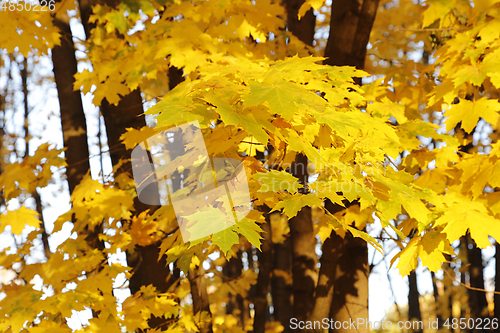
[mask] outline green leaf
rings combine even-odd
[[[244,236],[251,244],[260,250],[261,243],[260,241],[262,238],[260,234],[263,231],[258,224],[254,221],[248,218],[244,218],[244,219],[236,223],[236,225],[233,230]]]
[[[211,93],[203,96],[203,99],[217,108],[216,111],[220,116],[223,122],[227,125],[231,125],[242,128],[248,133],[256,138],[261,143],[266,145],[270,136],[262,129],[262,125],[253,117],[251,113],[247,113],[241,110],[237,110],[214,93]]]
[[[272,84],[264,83],[250,82],[250,86],[251,94],[245,97],[244,102],[245,107],[249,107],[267,103],[272,113],[275,113],[287,120],[291,120],[298,109],[295,103],[299,104],[303,103],[303,99],[300,96],[307,92],[307,91],[296,84],[286,82],[270,85]]]
[[[231,247],[239,242],[239,238],[237,234],[231,229],[233,228],[227,228],[219,232],[213,234],[212,240],[214,244],[218,246],[222,252],[226,255],[227,253],[231,248]]]
[[[281,201],[273,208],[271,212],[276,211],[283,208],[284,213],[290,218],[294,217],[303,207],[307,206],[311,207],[315,205],[320,206],[322,205],[322,201],[317,195],[313,194],[298,194],[289,196]]]
[[[156,115],[157,126],[165,127],[169,127],[173,125],[179,125],[180,123],[197,121],[201,124],[204,123],[208,123],[211,118],[215,118],[215,114],[211,113],[199,102],[194,101],[192,98],[186,97],[179,97],[169,94],[163,99],[163,100],[152,107],[145,112],[147,114]]]
[[[320,155],[318,149],[314,147],[311,143],[306,140],[295,131],[286,129],[289,137],[288,140],[289,149],[296,152],[306,154],[309,159],[315,164],[321,164],[326,162],[323,156]]]
[[[354,237],[357,237],[361,238],[373,246],[378,251],[383,255],[384,255],[384,251],[382,246],[371,236],[364,232],[347,225],[343,226],[346,227],[351,233]]]

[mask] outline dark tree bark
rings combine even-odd
[[[75,55],[75,50],[69,23],[56,18],[52,21],[60,29],[61,35],[61,45],[55,46],[52,50],[53,69],[59,101],[64,144],[66,160],[68,165],[66,173],[70,193],[72,193],[76,185],[78,185],[90,168],[88,157],[89,151],[87,140],[87,130],[81,95],[79,91],[73,91],[73,85],[75,81],[74,76],[77,72],[77,61]]]
[[[300,321],[305,320],[309,317],[313,309],[315,300],[315,290],[318,278],[317,266],[317,255],[315,249],[317,243],[313,227],[311,212],[311,207],[303,207],[295,217],[291,218],[289,223],[292,248],[292,265],[293,287],[293,313],[295,318]],[[307,167],[307,156],[300,154],[292,165],[292,173],[305,188],[299,189],[299,193],[307,193],[306,185],[308,176]]]
[[[469,274],[468,270],[469,266],[468,253],[468,248],[467,250],[468,245],[467,236],[463,236],[460,238],[460,242],[458,246],[459,252],[459,257],[457,258],[461,260],[461,266],[459,267],[460,277],[460,282],[465,286],[468,282],[469,278]],[[469,304],[470,300],[468,297],[460,301],[461,304],[460,309],[460,314],[458,319],[462,318],[466,318],[468,316]],[[464,332],[470,332],[471,330],[467,327]],[[452,309],[449,310],[452,311]]]
[[[74,76],[77,72],[77,63],[72,33],[68,22],[62,20],[55,17],[53,20],[54,25],[59,28],[61,35],[61,45],[55,46],[52,50],[53,69],[60,107],[61,120],[66,161],[67,162],[66,173],[69,188],[69,192],[72,193],[74,189],[81,181],[85,175],[90,170],[89,157],[89,149],[87,139],[87,129],[85,116],[80,91],[73,91],[73,85],[75,81]],[[100,249],[104,249],[104,243],[99,240],[98,236],[101,226],[97,226],[94,231],[85,229],[87,243],[92,247]]]
[[[89,149],[87,139],[87,129],[85,116],[80,92],[73,90],[75,80],[74,76],[77,72],[77,63],[72,33],[68,22],[54,16],[53,21],[54,25],[60,30],[61,36],[61,45],[53,47],[52,52],[53,71],[59,100],[63,139],[65,149],[65,156],[67,164],[66,171],[67,179],[70,195],[90,169],[89,158]],[[102,230],[102,226],[98,225],[92,231],[86,226],[83,232],[86,241],[89,246],[101,250],[105,249],[104,242],[99,239],[98,235]],[[92,309],[93,316],[99,315]],[[39,195],[37,192],[35,198]]]
[[[146,126],[140,90],[136,89],[120,99],[118,105],[112,105],[105,99],[101,102],[100,110],[104,119],[108,144],[112,165],[116,166],[122,158],[126,160],[117,172],[131,172],[130,153],[121,142],[119,138],[122,134],[126,132],[126,128],[133,128],[138,129]],[[133,274],[130,279],[130,289],[132,294],[137,293],[142,285],[147,285],[151,284],[156,287],[159,292],[165,292],[168,288],[167,280],[171,271],[165,264],[164,260],[157,261],[159,254],[159,243],[145,247],[138,246],[134,254],[127,253],[127,258],[128,264],[132,267]],[[80,0],[79,4],[82,21],[87,38],[90,37],[91,30],[95,27],[94,23],[89,22],[89,18],[92,12],[92,7],[97,4],[105,4],[114,8],[118,3],[113,0]],[[134,201],[134,206],[136,213],[140,213],[148,209],[152,212],[158,208],[158,206],[147,205],[141,202],[137,198]]]
[[[363,69],[366,55],[366,49],[378,6],[379,0],[334,0],[332,4],[331,13],[330,32],[325,51],[325,56],[327,57],[326,64],[341,66],[347,65],[354,66],[359,69]]]
[[[365,241],[359,238],[355,238],[347,231],[344,239],[340,241],[333,256],[336,260],[336,267],[334,285],[339,287],[334,289],[330,313],[330,318],[337,321],[342,321],[357,320],[357,318],[362,318],[366,320],[368,317],[368,276],[369,274],[367,245]],[[369,332],[365,325],[360,325],[357,330],[349,329],[336,330],[340,332]]]
[[[330,32],[325,51],[325,64],[340,66],[347,65],[363,70],[366,56],[366,49],[378,6],[379,0],[336,0],[332,2]],[[335,256],[338,260],[334,284],[343,287],[334,290],[330,314],[330,318],[340,321],[359,318],[368,318],[368,282],[369,270],[367,254],[367,245],[365,241],[347,234],[342,243],[337,249]],[[368,332],[365,326],[361,326],[357,332]],[[340,332],[349,332],[349,329],[341,329]],[[359,85],[361,80],[356,80]]]
[[[263,228],[261,251],[259,258],[259,271],[254,296],[254,308],[255,312],[253,330],[254,333],[265,333],[265,326],[268,315],[268,306],[267,297],[269,289],[270,280],[273,267],[273,252],[271,230],[268,211],[270,210],[266,207],[265,212],[266,222],[261,225],[262,230]]]
[[[316,289],[315,304],[312,313],[310,317],[312,321],[320,321],[329,316],[335,287],[335,278],[337,274],[337,263],[336,257],[339,252],[338,247],[342,245],[343,239],[338,234],[333,231],[325,241],[322,248],[322,253],[320,261],[321,267],[320,265],[319,277]],[[325,200],[325,207],[332,215],[344,209],[340,205],[334,204],[329,200]],[[337,288],[341,288],[339,285]]]
[[[313,44],[315,29],[316,18],[311,8],[299,21],[298,16],[298,12],[300,8],[304,2],[304,0],[284,0],[283,3],[286,9],[287,15],[287,26],[288,30],[294,34],[297,38],[306,44],[312,46]]]
[[[273,256],[274,262],[273,267],[273,274],[271,280],[271,289],[274,312],[273,315],[275,320],[279,322],[283,325],[284,329],[283,333],[287,333],[291,332],[290,325],[290,320],[293,314],[293,305],[292,301],[293,289],[293,284],[291,280],[292,275],[291,268],[291,242],[290,237],[287,237],[283,243],[277,243],[273,244]]]
[[[252,319],[250,306],[255,296],[256,284],[252,284],[250,288],[246,297],[243,302],[243,314],[242,312],[243,322],[246,323]],[[255,271],[254,257],[254,252],[257,251],[252,245],[245,251],[246,257],[248,264],[248,270]]]
[[[455,273],[450,263],[449,263],[452,259],[451,255],[445,254],[446,261],[443,266],[443,270],[446,270],[449,274],[445,274],[443,279],[444,289],[444,303],[442,309],[442,315],[445,320],[449,318],[451,323],[453,317],[453,300],[454,302],[452,290],[453,286],[453,280],[449,277],[454,275]],[[449,328],[445,328],[446,331],[453,332],[452,326],[447,327]]]
[[[441,309],[437,307],[439,307],[439,302],[440,298],[436,282],[436,277],[434,272],[431,272],[432,283],[433,289],[433,294],[435,307],[434,309],[436,316],[437,321],[438,319],[438,329],[441,329],[443,326],[443,321],[441,313]]]
[[[319,273],[319,277],[316,289],[315,305],[310,317],[312,321],[320,321],[324,318],[328,318],[331,308],[334,291],[334,287],[336,271],[336,266],[337,262],[335,257],[337,252],[335,247],[340,245],[342,242],[342,238],[333,231],[325,241],[322,248],[321,265]],[[337,286],[338,289],[341,286]]]
[[[244,311],[244,302],[243,298],[241,294],[235,295],[229,295],[229,300],[226,305],[226,314],[234,314],[238,321],[238,326],[243,328],[245,324]],[[225,277],[229,280],[236,279],[241,276],[243,268],[242,257],[242,252],[239,250],[235,257],[233,257],[224,265],[223,269],[223,273]]]
[[[209,302],[208,295],[206,289],[206,281],[204,275],[204,270],[202,264],[200,266],[194,269],[191,269],[188,274],[188,278],[190,283],[192,299],[193,299],[193,313],[195,314],[195,318],[201,315],[202,312],[207,312],[210,314]],[[212,333],[212,324],[211,320],[207,322],[201,322],[199,325],[200,333]]]
[[[482,252],[476,245],[473,239],[467,233],[467,256],[469,264],[469,271],[470,287],[485,290],[484,276],[483,271]],[[487,300],[485,291],[481,291],[468,289],[470,313],[472,318],[487,318],[489,317]],[[480,330],[471,330],[474,332]]]
[[[409,306],[408,313],[408,317],[409,321],[415,321],[422,322],[422,317],[420,307],[419,297],[420,295],[418,289],[417,280],[417,276],[415,271],[411,271],[408,278],[409,282],[408,305]],[[414,330],[415,333],[422,332],[422,328],[415,325]]]
[[[311,207],[305,207],[299,211],[297,215],[289,220],[292,252],[293,299],[293,317],[299,320],[305,320],[310,314],[314,306],[314,293],[318,275],[316,266],[317,260],[317,256],[315,250],[316,241],[312,223],[311,212]],[[311,10],[306,13],[305,17],[301,20],[297,19],[298,10],[304,2],[303,0],[285,0],[284,3],[287,13],[287,28],[291,32],[303,42],[308,45],[313,46],[315,23],[316,17]],[[308,160],[306,156],[302,154],[298,154],[294,163],[292,163],[291,172],[294,176],[298,178],[301,184],[306,185],[308,176]],[[308,189],[304,186],[301,192],[306,193]]]

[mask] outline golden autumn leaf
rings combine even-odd
[[[33,227],[38,228],[40,224],[40,220],[38,218],[38,212],[34,211],[23,206],[21,206],[18,210],[8,211],[0,216],[0,232],[4,230],[6,226],[11,225],[11,232],[17,235],[20,235],[27,225]]]

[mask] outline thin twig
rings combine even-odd
[[[488,293],[490,292],[494,294],[499,294],[500,296],[500,292],[496,291],[489,291],[484,289],[472,287],[467,285],[464,283],[455,279],[451,276],[447,270],[443,269],[443,270],[453,282],[455,282],[471,290],[483,292]]]
[[[434,28],[414,29],[408,29],[400,27],[395,27],[394,30],[396,32],[408,31],[413,32],[419,32],[438,31],[462,31],[466,29],[464,28]]]

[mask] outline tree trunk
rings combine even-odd
[[[470,236],[471,235],[467,234],[467,255],[469,263],[469,267],[470,287],[485,290],[484,277],[483,272],[482,253]],[[469,301],[470,313],[472,318],[487,318],[489,317],[487,300],[485,291],[479,291],[470,289],[468,290],[469,296]],[[474,332],[480,330],[471,330]]]
[[[311,8],[299,21],[298,16],[298,12],[300,8],[304,2],[304,0],[284,0],[283,3],[286,9],[287,15],[287,24],[288,30],[294,34],[297,38],[306,44],[312,46],[313,44],[315,29],[316,18]]]
[[[53,69],[60,107],[61,120],[66,161],[67,162],[66,173],[70,195],[86,174],[90,170],[89,157],[89,149],[87,139],[87,129],[85,116],[80,91],[73,91],[73,87],[75,80],[74,76],[77,72],[77,63],[73,38],[69,24],[70,23],[54,17],[53,22],[60,30],[61,36],[61,45],[55,46],[52,50]],[[86,238],[87,243],[92,247],[100,249],[104,249],[104,243],[97,237],[100,232],[101,226],[96,226],[95,230],[91,230],[85,229]]]
[[[341,237],[333,231],[325,241],[322,248],[322,255],[320,260],[321,264],[316,291],[315,304],[312,313],[310,317],[312,321],[320,321],[325,318],[328,318],[331,308],[334,290],[336,272],[336,268],[337,261],[335,257],[337,252],[336,247],[340,245],[343,241]],[[337,285],[337,289],[342,287]]]
[[[336,273],[334,285],[339,287],[334,289],[330,313],[330,318],[336,321],[355,321],[359,318],[367,320],[368,316],[368,277],[369,273],[367,243],[360,238],[355,238],[347,231],[345,237],[335,248],[336,252],[332,255],[336,260]],[[337,332],[369,332],[369,326],[364,325],[360,325],[355,329],[350,328],[337,330]]]
[[[314,308],[310,317],[312,321],[320,321],[329,316],[334,292],[335,279],[337,275],[337,264],[338,262],[336,256],[338,255],[339,251],[338,247],[342,245],[343,239],[339,235],[332,230],[331,234],[325,241],[322,248],[322,255],[320,261],[321,266],[320,267],[318,283],[316,289],[315,303]],[[340,211],[344,208],[337,204],[333,204],[330,200],[325,200],[325,207],[332,215]],[[341,288],[343,287],[338,285],[337,288]]]
[[[105,122],[108,145],[113,166],[117,165],[122,158],[126,160],[119,169],[118,172],[131,172],[130,153],[120,141],[120,136],[126,132],[126,128],[133,128],[138,129],[146,126],[140,89],[136,89],[120,99],[117,106],[111,105],[105,98],[102,102],[100,109]],[[127,263],[132,268],[133,274],[130,279],[130,290],[132,294],[140,290],[140,286],[153,284],[160,293],[166,292],[173,281],[170,270],[166,264],[165,257],[158,261],[160,242],[145,247],[137,246],[134,254],[127,253]],[[196,295],[193,294],[193,307],[199,309],[205,309],[204,300],[208,298],[204,275],[198,270],[187,275],[191,278],[190,283]],[[80,0],[79,3],[82,20],[87,38],[91,37],[90,32],[95,24],[88,21],[94,4],[105,4],[111,7],[117,6],[119,2],[112,0]],[[158,206],[145,205],[136,198],[133,203],[137,215],[149,208],[152,213]],[[165,318],[152,318],[150,322],[150,328],[158,327],[165,322]],[[170,79],[170,89],[182,81],[182,76],[175,72],[170,71],[170,73],[176,74],[175,79]],[[202,327],[203,330],[211,331],[211,327]]]
[[[460,275],[460,281],[463,285],[467,285],[469,279],[469,275],[468,268],[469,270],[468,249],[468,245],[467,236],[461,236],[459,246],[458,244],[459,254],[458,258],[461,262],[461,265],[459,269]],[[468,289],[467,294],[462,297],[458,296],[457,299],[459,299],[460,305],[460,313],[457,319],[465,318],[469,315],[468,312],[470,308],[469,306],[470,298],[469,300]],[[471,329],[467,328],[463,331],[467,332],[471,332]],[[451,288],[457,288],[452,285]],[[452,272],[454,275],[456,273]]]
[[[69,23],[55,18],[53,19],[54,25],[60,29],[61,35],[61,45],[55,46],[52,50],[53,69],[59,101],[64,144],[65,150],[66,161],[68,165],[66,173],[70,193],[72,193],[76,185],[78,185],[90,168],[88,156],[89,156],[89,150],[87,140],[87,130],[81,95],[79,91],[73,91],[73,85],[75,81],[74,76],[77,72],[77,61],[75,55],[75,50]]]
[[[434,309],[438,323],[438,329],[442,329],[443,321],[441,313],[442,310],[439,307],[439,302],[440,298],[436,282],[436,277],[434,272],[431,272],[431,276],[433,289],[434,303]]]
[[[192,299],[193,301],[193,312],[195,321],[199,321],[201,316],[201,312],[206,312],[210,315],[210,305],[206,288],[206,281],[204,275],[204,270],[201,262],[200,266],[194,269],[191,269],[188,274],[188,278],[190,283]],[[212,321],[210,320],[207,322],[200,322],[199,327],[201,333],[212,333]]]
[[[417,276],[415,271],[411,271],[408,278],[409,282],[408,305],[409,306],[408,313],[408,320],[412,322],[415,321],[422,322],[422,317],[420,308],[419,297],[420,295],[418,289],[417,280]],[[418,333],[422,332],[422,328],[417,325],[412,328],[414,328],[413,332]]]
[[[495,256],[495,290],[496,294],[494,294],[494,314],[493,318],[500,318],[500,243],[497,242],[495,248],[496,249]],[[493,332],[500,332],[500,328],[498,328]]]
[[[291,266],[291,242],[290,237],[287,237],[283,243],[276,243],[273,245],[274,251],[273,255],[274,259],[273,270],[271,281],[272,298],[274,311],[274,320],[279,321],[284,327],[283,333],[287,333],[291,332],[290,323],[293,313],[293,305],[292,301],[293,289]]]
[[[377,10],[379,0],[337,0],[332,3],[331,13],[330,32],[325,51],[325,64],[340,66],[349,65],[363,70],[366,56],[366,49]],[[366,242],[358,238],[354,238],[349,234],[348,233],[334,255],[338,259],[335,282],[340,288],[335,289],[333,296],[330,314],[330,318],[337,321],[352,320],[359,318],[368,319],[368,283],[369,269]],[[355,331],[364,333],[369,331],[367,326],[361,326]],[[340,332],[348,332],[353,330],[341,328]],[[356,80],[359,85],[361,80]]]
[[[226,305],[226,314],[233,314],[238,321],[238,327],[244,327],[245,323],[245,319],[243,315],[244,311],[243,304],[243,298],[241,294],[233,295],[229,295],[229,300]],[[242,252],[239,250],[235,257],[233,257],[224,265],[223,269],[223,273],[225,277],[229,280],[237,279],[241,276],[243,268],[242,257]]]
[[[311,212],[311,207],[304,207],[299,211],[297,215],[289,220],[291,244],[292,252],[293,300],[293,316],[299,320],[305,320],[310,314],[314,306],[314,294],[318,276],[316,265],[317,261],[317,256],[315,251],[316,241],[312,223]],[[287,12],[287,28],[291,32],[303,42],[308,45],[313,46],[315,23],[316,17],[310,9],[302,20],[298,20],[297,15],[299,9],[304,2],[303,0],[285,0],[283,3]],[[306,185],[308,178],[308,160],[306,156],[302,154],[298,154],[294,163],[292,163],[291,172],[297,178],[304,187],[300,192],[307,193]]]
[[[445,254],[446,261],[443,265],[443,270],[447,270],[448,274],[445,274],[443,279],[444,291],[444,303],[442,307],[442,315],[445,320],[449,318],[451,323],[453,317],[453,304],[454,300],[453,295],[453,287],[454,289],[453,281],[450,277],[455,275],[455,273],[450,263],[449,263],[452,259],[451,255]],[[453,332],[452,326],[448,326],[448,328],[445,328],[446,331]]]
[[[266,222],[261,225],[263,232],[263,237],[259,259],[259,270],[254,297],[254,308],[255,312],[253,330],[254,333],[265,333],[265,325],[267,320],[268,308],[267,295],[268,295],[270,279],[273,267],[273,254],[271,229],[268,211],[270,210],[266,208]]]
[[[354,66],[359,69],[363,69],[366,55],[366,49],[378,6],[379,0],[337,0],[332,2],[331,13],[330,32],[325,51],[326,60],[325,64],[340,66]]]
[[[315,299],[314,297],[316,285],[318,278],[317,265],[317,255],[315,251],[315,247],[317,243],[313,227],[311,212],[311,207],[303,207],[296,216],[290,219],[290,233],[292,248],[292,265],[293,287],[293,317],[300,321],[305,320],[309,317],[313,309]],[[305,187],[299,190],[300,193],[307,193],[306,185],[308,176],[307,167],[307,156],[300,154],[292,165],[292,174],[299,179],[299,181]]]

